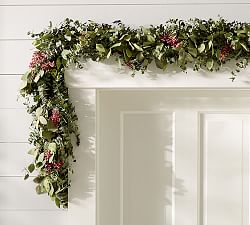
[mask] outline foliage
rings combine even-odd
[[[57,27],[50,26],[39,34],[29,34],[35,39],[33,43],[37,50],[34,54],[28,71],[22,77],[21,95],[26,99],[27,110],[33,117],[29,142],[35,146],[28,153],[34,156],[34,162],[27,167],[26,180],[33,171],[38,172],[34,180],[37,185],[36,189],[37,193],[48,193],[57,206],[68,207],[68,189],[70,185],[68,178],[68,173],[71,168],[71,163],[74,159],[71,133],[75,135],[77,144],[79,144],[79,136],[77,124],[77,117],[69,97],[68,90],[65,84],[64,74],[65,70],[70,64],[74,64],[80,68],[86,60],[102,61],[111,57],[115,57],[120,67],[127,66],[132,70],[132,76],[137,71],[145,72],[149,64],[154,62],[159,69],[166,70],[170,64],[174,64],[185,72],[189,66],[194,70],[205,69],[209,71],[217,71],[228,61],[234,59],[237,63],[230,79],[235,80],[236,73],[247,66],[250,55],[249,50],[250,24],[235,21],[227,22],[222,17],[217,20],[208,20],[192,19],[185,21],[176,19],[157,26],[143,27],[135,29],[126,26],[118,20],[111,24],[100,24],[90,21],[84,23],[67,19]]]

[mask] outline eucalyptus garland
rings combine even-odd
[[[90,21],[84,23],[67,19],[57,27],[53,27],[51,23],[49,27],[40,33],[29,33],[34,40],[35,51],[30,62],[29,69],[22,77],[23,84],[20,91],[25,100],[28,113],[33,116],[29,141],[34,147],[28,153],[34,156],[34,161],[27,166],[25,180],[36,170],[34,181],[37,185],[36,190],[38,194],[47,193],[58,207],[68,208],[68,190],[70,183],[68,176],[69,171],[72,172],[71,165],[74,160],[72,138],[76,137],[76,142],[79,146],[79,135],[77,123],[77,116],[69,97],[68,89],[65,83],[64,73],[68,66],[73,64],[82,69],[86,60],[101,61],[114,56],[120,67],[124,66],[130,68],[132,76],[137,71],[145,72],[149,64],[154,62],[157,67],[165,71],[171,63],[185,72],[189,66],[196,71],[201,69],[211,71],[217,71],[227,62],[233,59],[236,63],[230,79],[235,80],[236,73],[247,66],[250,55],[249,49],[250,45],[250,24],[234,21],[229,23],[221,17],[217,20],[211,20],[191,19],[187,21],[172,19],[163,24],[157,26],[143,27],[136,29],[126,26],[118,20],[111,24],[100,24]]]

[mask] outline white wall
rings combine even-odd
[[[39,32],[51,22],[58,23],[67,17],[84,21],[90,19],[100,22],[111,22],[118,19],[133,26],[140,25],[158,24],[172,17],[186,19],[191,17],[208,18],[215,18],[220,15],[230,20],[250,21],[250,0],[215,0],[211,1],[205,0],[121,0],[117,1],[113,0],[81,0],[0,0],[0,225],[28,225],[33,224],[38,225],[47,223],[57,225],[76,225],[80,224],[95,225],[95,152],[94,140],[95,132],[94,128],[95,120],[95,90],[91,89],[97,87],[137,87],[142,83],[143,88],[153,86],[157,87],[196,86],[193,78],[188,79],[184,73],[185,79],[178,76],[157,75],[157,79],[153,79],[149,75],[145,75],[145,79],[138,75],[132,82],[130,76],[118,74],[116,69],[108,69],[107,65],[98,64],[90,64],[88,70],[72,72],[69,76],[68,81],[72,97],[79,115],[82,144],[76,151],[77,160],[75,173],[72,178],[73,184],[70,194],[70,207],[68,211],[63,211],[56,209],[47,196],[37,196],[32,181],[23,181],[23,168],[32,159],[26,153],[29,148],[27,141],[30,119],[26,114],[24,108],[21,103],[16,101],[21,74],[27,69],[33,48],[31,44],[32,40],[26,35],[29,30]],[[228,72],[215,74],[222,77],[218,83],[215,75],[203,75],[196,73],[194,77],[207,86],[242,87],[249,87],[248,71],[241,74],[240,78],[233,84],[227,78]],[[108,77],[94,78],[103,74]]]

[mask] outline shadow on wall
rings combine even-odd
[[[95,197],[95,158],[95,90],[74,89],[70,89],[69,91],[72,101],[75,106],[76,112],[78,116],[78,121],[80,134],[80,138],[81,142],[79,147],[74,146],[74,152],[76,160],[73,164],[73,168],[74,172],[71,176],[72,186],[70,189],[69,198],[70,203],[77,205],[82,205],[84,201]]]
[[[155,63],[150,64],[147,71],[144,75],[139,71],[137,71],[134,78],[131,78],[132,72],[127,66],[123,66],[120,68],[114,58],[100,62],[94,62],[90,60],[84,63],[83,64],[84,69],[80,70],[73,67],[68,68],[66,77],[67,83],[71,88],[80,87],[193,87],[197,86],[200,87],[204,86],[209,87],[216,87],[220,86],[233,87],[248,87],[250,79],[250,67],[242,70],[234,82],[231,81],[231,73],[235,68],[235,61],[225,64],[219,71],[209,72],[205,70],[193,71],[192,68],[188,68],[187,73],[183,72],[177,67],[174,65],[170,65],[165,72],[155,67]]]

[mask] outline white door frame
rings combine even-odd
[[[75,172],[72,178],[72,186],[70,190],[69,217],[70,224],[79,225],[85,224],[92,225],[98,225],[96,190],[96,165],[97,161],[96,148],[98,149],[98,142],[95,144],[96,126],[96,112],[98,105],[97,92],[103,89],[122,90],[159,90],[163,89],[179,91],[184,90],[226,90],[239,91],[243,90],[250,91],[250,79],[247,72],[237,78],[234,83],[229,80],[229,73],[216,73],[217,79],[214,74],[209,73],[205,75],[195,72],[187,74],[181,73],[175,77],[164,75],[158,75],[156,77],[149,75],[142,75],[138,73],[135,78],[131,78],[129,72],[118,76],[116,71],[108,65],[100,63],[91,62],[87,70],[66,71],[66,81],[72,101],[75,106],[78,115],[81,134],[81,143],[80,147],[75,147],[75,153],[78,159],[78,163],[74,165]],[[92,187],[88,196],[84,193],[88,187]],[[87,174],[82,172],[87,170]],[[92,75],[94,70],[95,76]],[[101,72],[105,69],[105,73]],[[81,177],[83,173],[85,177]],[[92,140],[89,139],[91,136]]]

